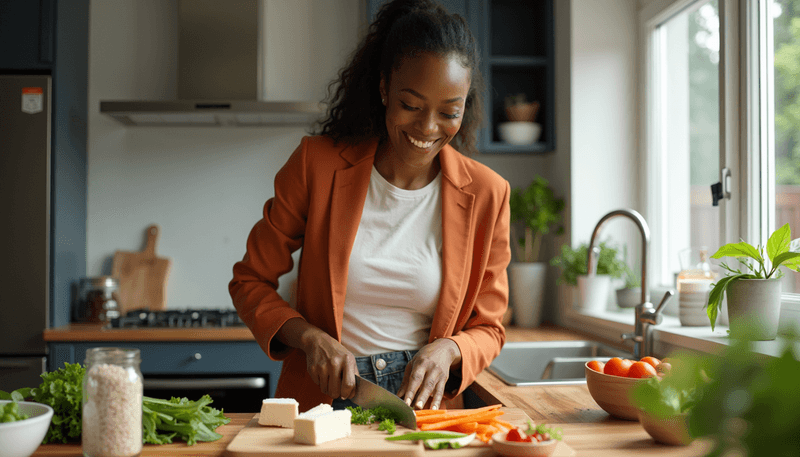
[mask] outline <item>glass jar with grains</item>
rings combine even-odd
[[[130,457],[140,455],[142,448],[142,410],[143,390],[142,375],[140,369],[140,351],[136,349],[98,347],[87,350],[85,365],[86,371],[83,382],[82,437],[82,446],[84,457]]]

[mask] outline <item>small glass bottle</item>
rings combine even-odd
[[[82,443],[83,455],[87,457],[132,457],[140,455],[142,448],[142,406],[143,388],[142,375],[140,369],[140,351],[136,349],[105,347],[98,347],[87,350],[85,365],[86,372],[83,380],[82,419]]]

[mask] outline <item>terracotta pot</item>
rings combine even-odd
[[[506,115],[509,121],[528,122],[534,121],[539,108],[539,104],[535,102],[531,103],[522,103],[506,107]]]
[[[739,279],[732,282],[728,285],[726,293],[731,337],[752,340],[775,340],[777,333],[781,302],[781,281],[777,279]]]

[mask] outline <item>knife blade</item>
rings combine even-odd
[[[413,409],[403,401],[400,397],[377,385],[359,376],[356,376],[356,389],[355,396],[350,400],[364,409],[369,409],[379,406],[385,407],[400,418],[399,424],[411,430],[416,430],[417,426],[416,421],[416,416]]]

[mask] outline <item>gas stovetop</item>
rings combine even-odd
[[[111,319],[110,324],[111,328],[191,328],[202,327],[206,328],[213,327],[239,327],[245,325],[238,315],[235,310],[186,309],[182,310],[152,311],[141,309],[128,312],[122,317]]]

